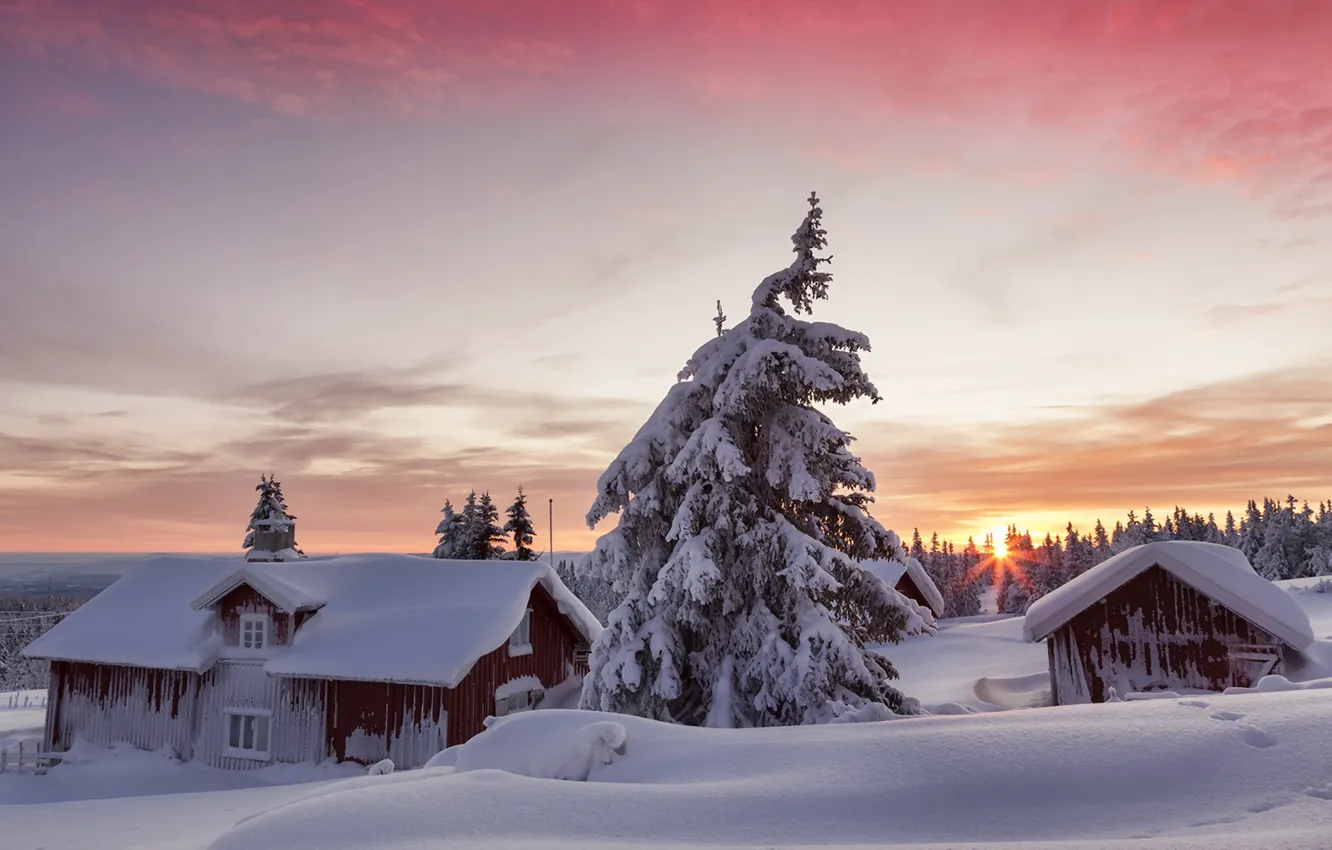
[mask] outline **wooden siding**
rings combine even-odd
[[[223,643],[229,647],[238,647],[240,642],[239,623],[241,614],[266,614],[269,619],[269,645],[277,647],[288,645],[291,629],[292,615],[282,612],[270,601],[247,584],[242,584],[221,599],[216,606],[219,613]]]
[[[934,612],[932,607],[919,587],[909,574],[904,572],[895,586],[895,590],[910,599],[918,605],[928,609],[937,616],[942,616],[942,612]]]
[[[199,677],[192,672],[53,661],[48,696],[47,722],[44,746],[48,751],[67,751],[77,737],[96,745],[108,747],[124,742],[149,751],[168,747],[186,761],[192,756],[192,732]]]
[[[200,708],[195,749],[198,758],[213,766],[230,769],[249,769],[263,766],[272,761],[289,763],[322,762],[328,755],[324,718],[325,683],[319,680],[297,680],[270,676],[263,671],[262,660],[223,660],[202,677],[199,702]],[[270,713],[270,755],[267,761],[226,755],[227,738],[226,711],[235,708],[264,710]]]
[[[340,761],[348,760],[368,765],[389,757],[398,768],[417,768],[446,746],[447,710],[447,689],[433,686],[349,681],[327,682],[326,704],[327,751]]]
[[[510,657],[507,642],[478,660],[471,670],[449,695],[448,708],[448,741],[450,745],[462,743],[484,730],[484,720],[495,713],[495,691],[501,685],[523,676],[535,676],[547,689],[564,681],[572,671],[575,649],[587,645],[567,616],[559,612],[557,603],[543,587],[537,586],[528,601],[532,612],[530,626],[531,654]]]
[[[1048,638],[1053,704],[1072,704],[1104,701],[1111,686],[1119,693],[1186,688],[1218,691],[1231,686],[1248,686],[1265,673],[1282,673],[1282,648],[1278,639],[1186,584],[1155,565],[1077,615]]]

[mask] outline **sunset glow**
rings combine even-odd
[[[148,0],[127,4],[21,0],[0,5],[0,107],[7,119],[0,196],[0,550],[237,552],[261,471],[279,475],[306,551],[429,551],[443,502],[488,489],[503,504],[523,485],[546,549],[552,498],[555,550],[587,550],[600,532],[584,523],[598,476],[660,401],[693,351],[712,336],[716,300],[736,322],[760,279],[790,262],[790,237],[811,189],[822,197],[835,281],[813,317],[865,332],[874,346],[864,362],[884,401],[829,411],[878,480],[874,516],[908,539],[913,527],[963,544],[973,528],[1009,521],[1042,536],[1151,505],[1225,514],[1251,498],[1332,496],[1332,14],[1324,0],[998,3],[598,0],[479,2]]]

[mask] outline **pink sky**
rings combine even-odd
[[[283,480],[306,550],[427,550],[442,501],[486,488],[506,502],[521,483],[541,510],[555,498],[557,549],[587,548],[596,535],[582,523],[597,476],[665,392],[683,361],[709,333],[715,300],[736,315],[761,277],[789,262],[789,237],[813,188],[824,198],[836,281],[817,317],[865,331],[876,345],[866,361],[885,403],[834,411],[879,479],[878,517],[903,534],[918,526],[961,539],[1015,521],[1039,533],[1151,506],[1225,511],[1252,497],[1332,498],[1332,2],[1300,2],[858,2],[602,0],[598,2],[147,2],[108,4],[14,0],[0,7],[0,106],[8,117],[0,193],[0,550],[228,551],[238,547],[261,470]]]

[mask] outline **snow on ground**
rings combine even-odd
[[[1021,618],[986,615],[941,622],[938,635],[884,648],[902,675],[898,686],[926,708],[940,716],[831,727],[733,731],[682,729],[629,718],[555,710],[515,715],[465,746],[449,749],[436,768],[366,777],[357,767],[274,767],[252,772],[227,772],[125,749],[52,769],[47,776],[0,774],[0,848],[18,850],[57,847],[108,850],[231,848],[518,848],[883,846],[948,848],[1004,846],[1005,850],[1328,850],[1332,833],[1332,689],[1172,697],[1104,705],[1016,710],[1039,701],[1047,691],[1045,646],[1023,642]],[[1309,591],[1316,580],[1285,582],[1309,616],[1318,642],[1292,680],[1332,675],[1332,594]],[[44,720],[40,708],[6,710],[9,694],[0,694],[0,738],[38,737]],[[550,706],[576,705],[576,690],[566,686],[549,696]],[[589,783],[533,778],[529,774],[590,776]]]
[[[37,690],[7,691],[0,692],[0,750],[16,751],[21,741],[26,751],[37,751],[40,747],[45,718],[46,689]]]
[[[214,850],[370,850],[374,848],[570,848],[948,846],[1062,847],[1083,849],[1192,847],[1213,850],[1326,850],[1332,831],[1332,737],[1325,728],[1332,697],[1326,690],[1051,708],[962,717],[927,717],[840,726],[745,730],[692,729],[590,712],[550,711],[513,715],[459,749],[457,768],[430,769],[326,788],[320,796],[278,807],[243,822],[213,845]],[[569,774],[580,759],[591,770],[588,782],[537,778]]]
[[[9,772],[0,775],[0,846],[7,850],[34,850],[58,847],[74,850],[146,850],[151,847],[197,850],[231,827],[238,819],[362,772],[355,766],[275,766],[253,771],[223,771],[196,764],[183,764],[163,754],[139,751],[127,746],[110,751],[91,749],[78,752],[71,762],[52,767],[46,775]]]

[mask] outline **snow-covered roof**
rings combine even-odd
[[[944,600],[936,585],[917,559],[908,556],[905,563],[894,560],[878,560],[861,562],[862,567],[878,577],[891,587],[895,587],[904,573],[908,574],[919,589],[935,616],[942,617],[944,610]]]
[[[263,568],[266,562],[255,562],[230,572],[192,600],[190,604],[193,609],[204,609],[216,604],[229,593],[242,585],[247,584],[277,606],[280,610],[291,613],[301,610],[312,610],[321,607],[327,600],[311,594],[304,588],[297,586],[284,577],[285,570]]]
[[[1025,616],[1024,637],[1029,641],[1042,640],[1088,607],[1153,566],[1159,566],[1201,593],[1278,638],[1296,650],[1303,650],[1313,643],[1314,637],[1307,615],[1289,593],[1255,573],[1241,552],[1229,546],[1189,541],[1160,541],[1131,548],[1109,559],[1033,603]]]
[[[456,685],[480,657],[504,644],[521,620],[533,588],[541,584],[587,640],[594,641],[602,627],[545,562],[439,560],[409,555],[376,554],[310,558],[299,562],[238,564],[234,559],[160,558],[143,564],[71,614],[24,652],[31,657],[202,671],[211,667],[221,647],[214,610],[193,605],[219,597],[245,581],[288,611],[318,607],[318,613],[300,627],[291,646],[279,649],[264,663],[266,672],[288,676]]]

